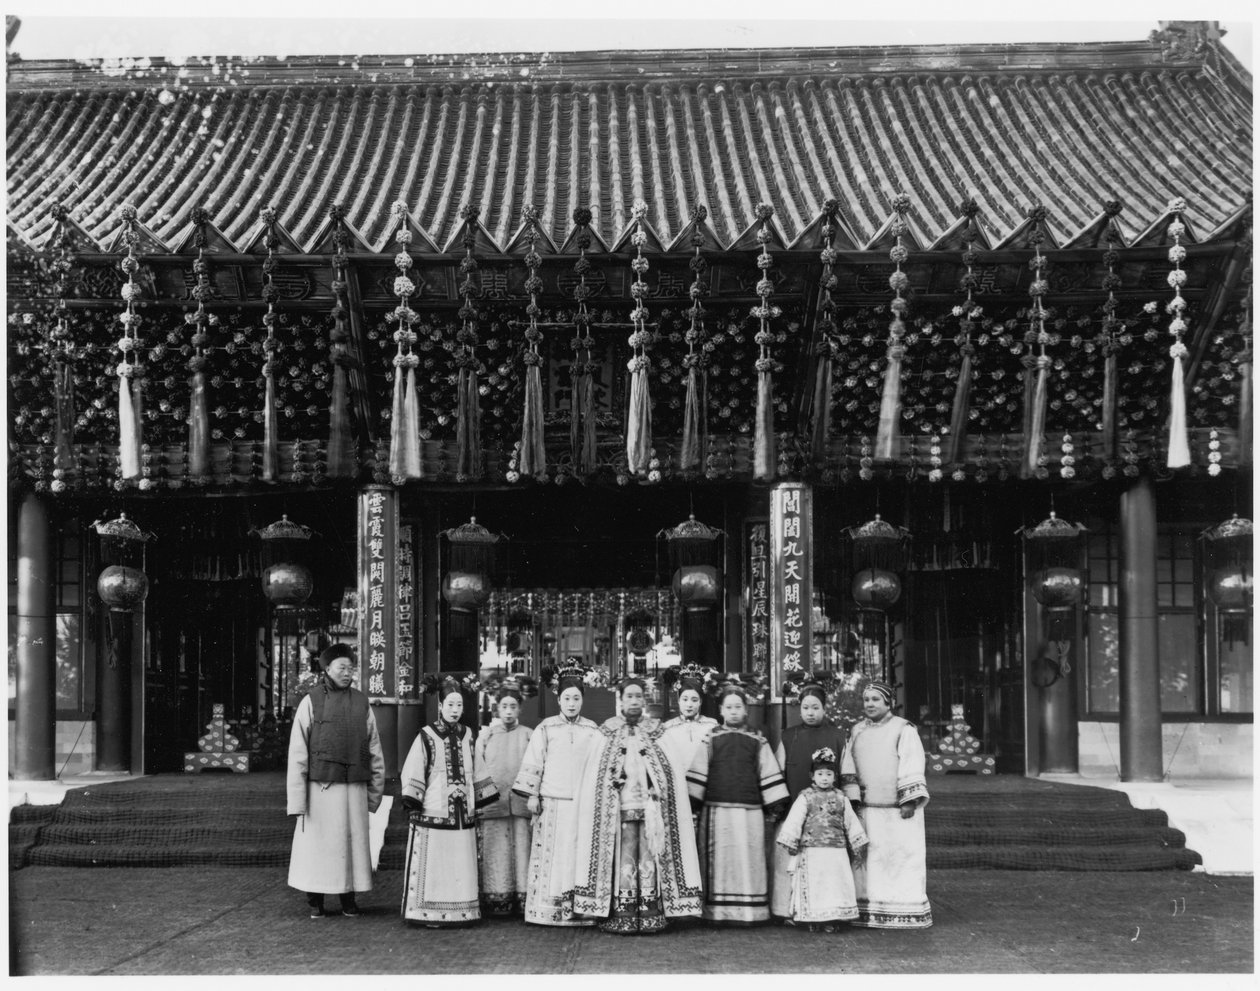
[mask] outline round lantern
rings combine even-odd
[[[102,570],[97,583],[98,594],[102,601],[111,611],[122,612],[131,612],[145,601],[148,590],[148,579],[144,572],[136,568],[120,565],[111,565]]]
[[[130,613],[144,602],[148,591],[148,580],[144,571],[145,545],[155,535],[142,530],[122,512],[117,520],[109,521],[98,521],[93,525],[101,538],[102,558],[106,566],[98,577],[97,590],[101,599],[111,612]]]
[[[852,543],[852,566],[856,569],[850,590],[856,603],[863,610],[885,611],[900,600],[902,587],[898,574],[907,564],[909,533],[906,529],[889,523],[876,514],[872,520],[860,526],[848,528],[844,532]]]
[[[442,594],[449,607],[450,631],[453,638],[464,641],[476,638],[479,631],[478,611],[488,602],[493,589],[492,574],[494,567],[495,547],[501,537],[478,524],[475,517],[471,517],[469,522],[442,532],[449,542],[448,569],[442,580]]]
[[[465,613],[474,613],[489,600],[492,591],[487,574],[476,572],[450,571],[444,576],[442,584],[442,595],[452,610]]]
[[[705,612],[712,608],[719,600],[721,592],[720,579],[716,568],[709,565],[682,566],[674,572],[672,583],[673,593],[683,607],[690,612]]]
[[[1240,569],[1236,571],[1214,571],[1208,583],[1207,593],[1219,612],[1230,614],[1244,614],[1250,611],[1253,600],[1253,586],[1252,575],[1247,571]]]
[[[852,596],[860,608],[882,611],[890,608],[899,600],[902,589],[900,580],[896,572],[875,568],[868,568],[860,571],[855,575],[851,587]]]
[[[264,596],[275,609],[287,612],[303,606],[314,590],[313,572],[301,561],[306,557],[308,543],[314,533],[310,528],[289,520],[286,513],[280,520],[260,529],[250,530],[251,535],[257,535],[263,543],[263,571],[261,583]]]
[[[1031,590],[1036,600],[1050,612],[1073,610],[1080,600],[1083,587],[1083,579],[1079,569],[1065,567],[1051,567],[1036,574],[1033,579]]]
[[[309,569],[302,565],[291,562],[281,562],[265,569],[262,576],[262,586],[265,597],[276,609],[294,609],[303,605],[309,598],[312,593],[314,585],[313,575]]]
[[[1206,593],[1220,617],[1222,638],[1230,645],[1237,641],[1250,642],[1250,618],[1253,601],[1253,522],[1235,514],[1232,518],[1205,531],[1200,537],[1203,543]]]

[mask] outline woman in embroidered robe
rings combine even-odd
[[[793,803],[798,796],[812,784],[812,755],[821,748],[828,748],[838,755],[844,752],[845,732],[830,723],[825,713],[826,693],[824,686],[815,682],[808,682],[801,687],[799,698],[801,724],[784,729],[775,751],[776,758],[782,768],[790,799]],[[772,849],[771,906],[772,916],[786,921],[790,919],[791,879],[788,872],[789,855],[781,843],[775,842]]]
[[[678,709],[680,714],[661,723],[660,745],[671,756],[671,762],[685,773],[690,766],[697,750],[709,732],[718,726],[717,720],[700,714],[702,702],[701,682],[683,676],[679,681]]]
[[[439,690],[439,719],[420,730],[401,771],[402,801],[411,816],[405,865],[402,910],[404,920],[433,928],[467,926],[480,920],[477,849],[475,825],[476,810],[492,803],[498,797],[493,782],[481,774],[474,755],[470,729],[459,722],[464,706],[463,692],[455,681],[447,678]]]
[[[835,931],[837,922],[856,919],[858,915],[854,878],[851,864],[862,861],[868,840],[860,821],[843,793],[836,788],[837,754],[829,747],[821,747],[811,756],[812,780],[809,786],[800,791],[781,826],[776,843],[789,856],[786,865],[791,880],[787,892],[787,917],[794,923],[806,923],[813,932],[820,924],[826,932]]]
[[[702,916],[706,921],[735,925],[750,925],[770,921],[765,816],[774,814],[789,800],[781,770],[764,737],[743,727],[747,713],[745,695],[740,689],[728,686],[721,689],[721,712],[724,725],[711,731],[697,751],[686,777],[693,806],[701,808],[698,846],[703,878],[704,900]]]
[[[581,830],[576,854],[574,912],[600,918],[599,928],[609,933],[644,934],[664,931],[670,918],[699,916],[701,908],[700,873],[685,779],[658,742],[659,724],[645,716],[645,688],[643,680],[631,677],[620,685],[621,714],[606,721],[586,763],[577,798],[578,821],[592,826]]]
[[[865,717],[854,726],[842,760],[841,779],[846,795],[857,808],[870,842],[865,865],[854,871],[859,913],[854,925],[876,928],[906,929],[925,928],[932,925],[931,907],[926,894],[926,852],[923,808],[929,800],[925,779],[925,756],[914,725],[891,713],[892,687],[882,682],[873,682],[862,692]]]
[[[497,699],[497,718],[482,731],[477,740],[475,749],[479,768],[493,780],[499,796],[496,801],[482,810],[478,825],[479,856],[481,865],[480,885],[482,912],[487,915],[519,915],[523,912],[527,887],[531,832],[531,817],[525,799],[509,792],[520,769],[532,731],[519,723],[521,692],[514,688],[504,688]]]
[[[511,791],[527,800],[529,810],[534,816],[525,910],[525,922],[551,926],[593,926],[594,920],[576,917],[573,910],[574,856],[581,828],[577,816],[575,799],[580,774],[590,749],[601,738],[597,723],[580,716],[583,699],[583,682],[580,675],[560,676],[556,686],[561,714],[542,720],[534,730]]]
[[[354,668],[350,647],[338,644],[326,648],[318,657],[324,676],[299,703],[294,717],[288,755],[287,786],[287,815],[297,817],[287,884],[307,893],[310,918],[324,917],[324,894],[340,894],[342,915],[358,916],[356,893],[372,889],[372,868],[369,838],[369,814],[380,805],[384,790],[385,764],[376,723],[365,695],[350,686]]]

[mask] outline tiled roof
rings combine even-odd
[[[828,61],[817,49],[785,54],[761,69],[744,53],[725,62],[710,52],[692,66],[635,75],[634,65],[586,59],[517,81],[502,67],[422,72],[342,75],[327,86],[259,67],[232,85],[168,87],[156,71],[151,81],[80,75],[37,66],[10,73],[8,113],[8,220],[25,239],[39,245],[51,230],[50,206],[59,199],[90,238],[104,246],[117,235],[120,206],[130,201],[157,242],[173,250],[186,240],[191,210],[203,205],[230,245],[245,251],[257,241],[259,209],[271,203],[291,241],[304,252],[318,248],[329,204],[341,202],[351,227],[371,250],[390,250],[391,204],[401,199],[431,244],[445,250],[460,226],[459,208],[478,204],[487,237],[502,250],[511,246],[527,204],[540,206],[543,230],[562,248],[571,232],[573,209],[590,206],[595,234],[610,249],[624,237],[633,201],[646,200],[653,230],[665,248],[677,239],[698,203],[708,207],[710,228],[720,246],[736,245],[754,222],[754,205],[770,201],[783,243],[791,245],[816,221],[828,196],[837,199],[854,248],[878,239],[897,191],[912,196],[914,235],[928,247],[955,227],[958,202],[974,195],[992,247],[998,247],[1018,229],[1033,202],[1048,206],[1050,235],[1060,247],[1087,233],[1109,199],[1125,202],[1120,222],[1128,244],[1160,218],[1170,197],[1184,196],[1197,229],[1207,235],[1237,212],[1251,193],[1250,89],[1200,63],[1166,60],[1157,45],[1133,44],[1116,56],[1115,46],[1071,46],[1071,57],[1031,59],[1006,46],[1000,57],[949,50],[949,58],[879,52]]]

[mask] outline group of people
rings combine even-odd
[[[419,732],[401,770],[401,800],[410,815],[401,914],[409,922],[431,927],[465,926],[487,915],[523,916],[527,924],[594,927],[617,933],[659,933],[673,920],[699,918],[714,924],[751,925],[777,920],[832,932],[843,922],[874,928],[925,928],[933,923],[927,895],[923,808],[928,803],[923,748],[912,725],[891,713],[892,688],[874,681],[863,692],[864,715],[848,736],[825,718],[826,688],[809,683],[800,690],[801,724],[784,730],[777,748],[747,725],[747,698],[737,683],[717,688],[722,723],[701,714],[703,678],[685,667],[678,685],[678,715],[663,722],[647,715],[645,682],[632,676],[618,684],[619,714],[599,725],[581,715],[585,686],[581,668],[558,671],[552,685],[560,712],[530,729],[520,722],[522,691],[510,683],[499,690],[495,719],[477,735],[461,722],[467,688],[452,678],[437,685],[438,718]],[[356,893],[372,888],[367,817],[382,801],[385,762],[366,697],[350,686],[353,669],[349,649],[334,645],[319,656],[325,673],[296,710],[290,746],[287,812],[297,818],[288,884],[306,893],[313,918],[326,914],[325,894],[340,895],[342,914],[357,915]]]

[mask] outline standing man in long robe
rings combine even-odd
[[[591,828],[578,820],[575,800],[579,779],[589,751],[601,737],[597,723],[580,715],[584,690],[584,674],[581,668],[565,668],[556,675],[553,686],[557,694],[561,714],[542,720],[533,732],[512,791],[527,800],[529,810],[534,816],[525,911],[525,922],[550,926],[592,926],[593,920],[576,916],[573,909],[574,855],[581,830]]]
[[[500,797],[481,811],[478,827],[482,913],[488,915],[519,915],[523,914],[527,888],[531,833],[531,818],[525,798],[509,793],[523,760],[532,732],[518,721],[523,694],[517,687],[505,686],[497,696],[497,717],[479,735],[475,748],[479,766],[493,781]]]
[[[588,756],[577,800],[579,822],[591,824],[581,832],[577,853],[573,910],[600,919],[599,928],[609,933],[646,934],[664,931],[670,918],[701,915],[701,881],[685,778],[659,743],[659,723],[645,716],[645,683],[632,677],[620,685],[621,715],[609,718],[601,728],[602,736]]]
[[[799,704],[801,724],[784,729],[775,751],[776,758],[782,768],[791,803],[811,786],[813,754],[820,749],[828,749],[838,756],[844,753],[845,735],[843,728],[832,725],[826,717],[826,689],[818,681],[808,681],[800,687]],[[784,845],[774,842],[772,852],[771,893],[771,912],[773,917],[789,922],[792,915],[791,904],[792,880],[788,870],[789,856]],[[776,827],[776,840],[781,827]]]
[[[376,724],[365,694],[351,687],[354,664],[350,647],[338,643],[324,649],[318,658],[323,675],[297,706],[290,738],[287,777],[287,815],[297,817],[287,883],[307,894],[310,918],[325,917],[324,895],[339,894],[343,916],[358,916],[356,893],[373,888],[368,816],[380,806],[384,790],[385,764]]]
[[[863,692],[864,719],[855,724],[842,760],[841,781],[846,795],[858,811],[869,839],[865,864],[854,871],[859,914],[853,925],[875,928],[904,929],[929,928],[932,924],[931,908],[926,893],[926,852],[923,808],[929,801],[925,777],[925,755],[914,725],[892,713],[893,688],[884,682],[871,682]]]
[[[775,815],[789,800],[780,768],[764,737],[743,727],[747,716],[746,697],[742,689],[727,685],[720,692],[723,726],[713,730],[698,750],[686,777],[693,806],[701,809],[698,846],[703,878],[704,898],[702,916],[706,921],[731,925],[753,925],[770,920],[765,817]]]

